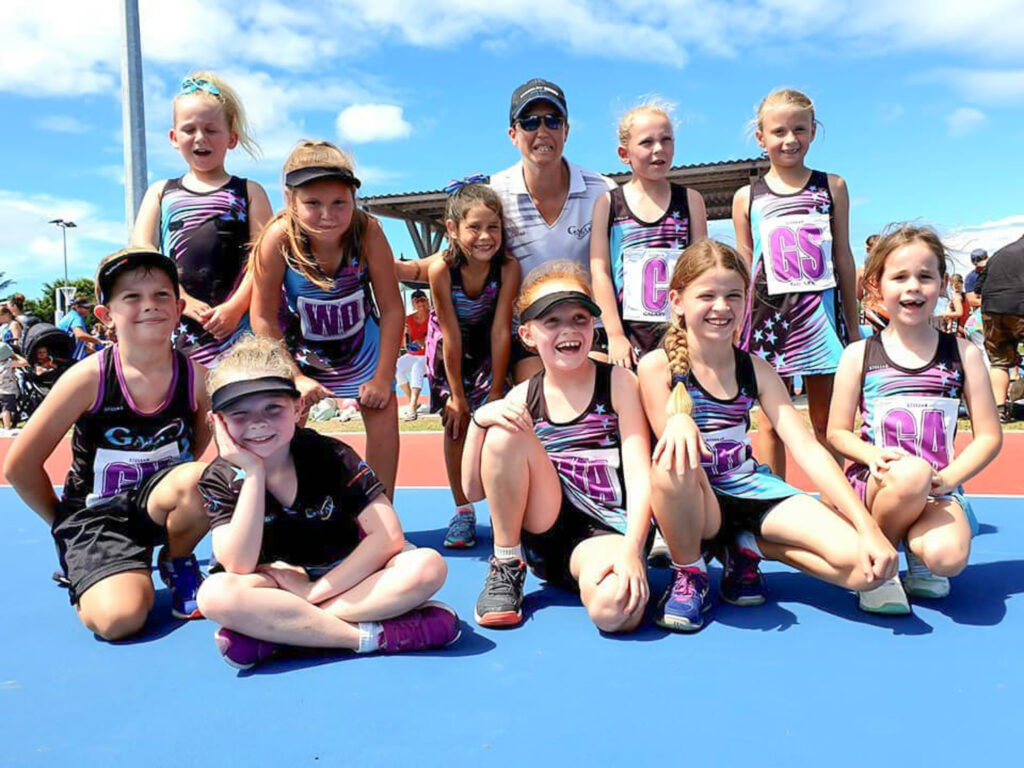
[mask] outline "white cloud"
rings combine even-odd
[[[950,251],[954,261],[962,272],[970,269],[969,254],[973,249],[982,248],[988,251],[990,255],[1004,246],[1020,238],[1024,233],[1024,213],[976,225],[962,225],[951,228],[942,233],[944,243]]]
[[[965,100],[972,103],[990,106],[1003,106],[1024,103],[1024,69],[1003,70],[940,69],[927,74],[924,79],[947,83]]]
[[[127,243],[127,233],[123,223],[101,219],[98,207],[89,202],[72,199],[62,199],[46,194],[29,194],[0,189],[0,259],[7,277],[16,280],[18,289],[29,295],[35,293],[41,284],[63,275],[63,251],[62,234],[59,228],[48,223],[50,219],[59,218],[74,221],[78,227],[68,230],[68,267],[70,276],[91,276],[101,257]]]
[[[983,112],[973,107],[960,107],[945,117],[949,136],[958,137],[968,135],[979,128],[986,122],[987,118]]]
[[[880,119],[886,122],[890,122],[900,119],[905,113],[905,108],[900,104],[881,104],[879,110]]]
[[[336,118],[336,129],[341,140],[356,143],[394,140],[409,137],[412,132],[412,126],[404,119],[402,106],[378,104],[355,104],[341,111]]]
[[[88,132],[92,130],[92,126],[74,117],[65,115],[54,115],[42,118],[38,121],[37,125],[44,130],[57,133],[75,134]]]

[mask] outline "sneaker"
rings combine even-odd
[[[649,567],[660,568],[668,568],[671,564],[671,557],[667,545],[659,529],[655,529],[655,533],[651,549],[647,558],[647,563]]]
[[[999,420],[1001,424],[1009,424],[1015,422],[1013,403],[1008,399],[999,410]]]
[[[204,578],[194,554],[183,558],[169,558],[166,547],[161,550],[158,560],[158,568],[162,581],[171,590],[172,602],[171,613],[176,619],[186,620],[203,618],[197,603],[197,593]]]
[[[710,609],[708,573],[697,568],[673,568],[673,578],[660,600],[655,620],[656,625],[672,631],[695,632],[704,626],[704,616]]]
[[[278,653],[281,647],[277,644],[260,640],[223,627],[214,632],[215,643],[225,662],[236,669],[246,670],[268,660]]]
[[[418,411],[410,406],[405,409],[405,413],[403,415],[403,421],[414,421],[418,419]]]
[[[950,583],[948,578],[934,574],[926,566],[910,549],[908,544],[904,541],[904,550],[908,566],[907,572],[901,581],[905,591],[908,595],[921,599],[939,599],[947,597],[950,592]]]
[[[724,568],[720,588],[720,595],[723,600],[731,605],[744,607],[760,605],[765,602],[766,592],[763,577],[759,569],[760,558],[754,553],[734,543],[724,547],[721,553]]]
[[[526,566],[522,561],[516,560],[503,561],[491,556],[490,561],[490,568],[482,591],[477,601],[474,614],[475,621],[481,626],[490,627],[510,627],[522,623],[522,613],[523,593],[526,574]]]
[[[457,509],[450,522],[443,544],[447,548],[464,549],[473,547],[476,543],[476,520],[474,511],[470,506]]]
[[[461,634],[461,623],[454,609],[441,602],[429,601],[422,606],[397,617],[381,621],[382,637],[380,651],[389,654],[447,647],[457,641]]]
[[[907,596],[901,583],[899,577],[893,577],[871,591],[858,591],[859,603],[859,608],[863,611],[871,613],[887,615],[909,615],[911,611]]]

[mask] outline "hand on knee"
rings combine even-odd
[[[906,456],[891,463],[888,470],[882,475],[882,487],[890,493],[894,493],[909,504],[916,504],[920,502],[922,509],[931,489],[931,483],[933,472],[931,465],[918,457]]]
[[[643,613],[643,605],[631,614],[626,611],[628,596],[621,599],[616,599],[617,583],[617,577],[609,576],[598,587],[596,591],[588,601],[586,607],[591,620],[599,630],[609,633],[627,632],[636,628]]]

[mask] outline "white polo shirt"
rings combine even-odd
[[[507,169],[491,176],[490,185],[501,200],[504,213],[504,234],[507,251],[519,261],[524,282],[531,270],[544,263],[558,259],[564,259],[576,262],[589,277],[589,248],[594,204],[598,197],[616,186],[612,180],[598,173],[582,168],[563,158],[569,170],[570,178],[569,194],[556,222],[549,226],[534,204],[526,187],[522,161]]]

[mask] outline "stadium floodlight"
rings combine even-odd
[[[63,218],[57,218],[49,221],[49,223],[60,227],[62,231],[63,247],[64,275],[64,281],[65,287],[69,285],[68,276],[67,249],[67,240],[66,232],[68,228],[77,228],[75,222],[62,219]]]

